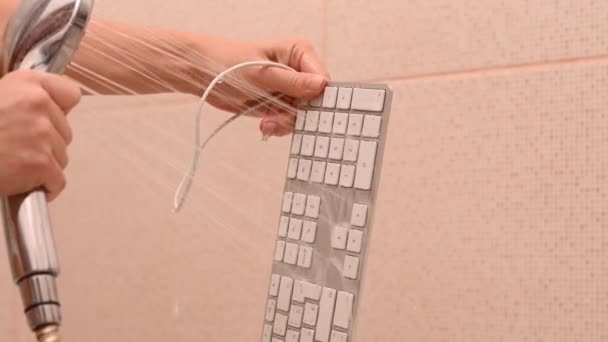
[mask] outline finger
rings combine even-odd
[[[62,170],[66,168],[68,164],[68,160],[67,149],[66,143],[58,132],[51,132],[51,151],[55,159]]]
[[[52,158],[51,159],[46,170],[46,178],[43,185],[47,193],[47,201],[53,201],[62,192],[66,185],[66,180],[62,170],[59,164]]]
[[[286,135],[292,132],[295,122],[295,115],[292,113],[281,111],[269,111],[262,119],[260,123],[260,130],[264,136],[281,136]]]
[[[330,77],[329,73],[325,66],[321,61],[312,45],[313,44],[300,42],[295,44],[294,51],[292,54],[299,62],[297,66],[297,69],[302,72],[311,73],[321,75],[329,79]]]
[[[323,76],[315,74],[291,71],[273,67],[265,67],[259,71],[257,79],[260,85],[264,87],[270,91],[283,93],[289,96],[301,99],[312,99],[320,95],[327,83],[327,79]]]
[[[80,88],[75,82],[64,76],[50,74],[46,74],[42,79],[40,83],[43,89],[46,90],[51,98],[64,113],[68,112],[79,103],[82,95]]]
[[[71,128],[65,115],[63,110],[58,106],[54,103],[51,103],[49,109],[48,116],[51,122],[66,144],[70,144],[73,137]]]

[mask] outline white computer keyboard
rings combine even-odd
[[[352,342],[363,267],[369,240],[392,96],[390,89],[386,86],[342,83],[330,83],[320,98],[301,105],[298,115],[292,140],[285,190],[278,227],[278,232],[262,335],[262,342]]]

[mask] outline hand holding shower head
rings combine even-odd
[[[60,340],[58,330],[61,320],[57,290],[55,280],[59,272],[58,264],[45,194],[41,189],[30,193],[1,199],[2,216],[12,270],[14,279],[20,290],[27,319],[31,329],[35,332],[39,341],[55,342]],[[22,0],[20,6],[9,22],[5,32],[2,70],[2,75],[18,69],[27,69],[55,73],[63,73],[77,49],[82,38],[93,7],[93,0]]]

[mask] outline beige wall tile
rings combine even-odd
[[[9,265],[3,231],[0,235],[0,316],[0,336],[2,336],[8,340],[15,340],[16,336],[15,325],[16,325],[15,318],[17,311],[18,289],[14,284]]]
[[[523,0],[509,1],[387,1],[337,0],[328,2],[327,23],[327,48],[328,64],[333,77],[340,80],[383,79],[442,72],[575,58],[608,54],[608,19],[608,2],[600,0],[570,1],[527,1]]]

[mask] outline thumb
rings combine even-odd
[[[258,81],[260,85],[272,92],[279,92],[298,99],[311,99],[320,95],[327,83],[327,79],[323,76],[317,74],[298,72],[276,68],[264,68],[259,72],[261,73]]]

